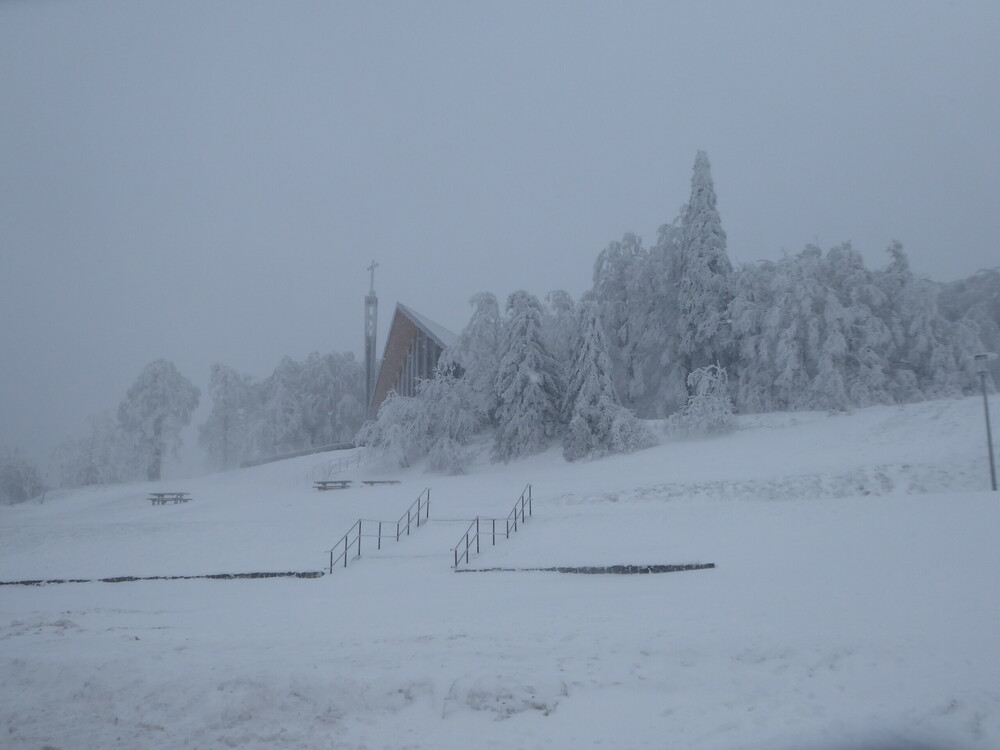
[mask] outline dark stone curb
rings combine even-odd
[[[159,580],[189,580],[202,579],[223,580],[246,579],[289,578],[319,578],[325,574],[321,571],[310,571],[308,572],[261,572],[228,574],[230,573],[199,575],[175,576],[154,576],[142,577],[128,576],[94,579],[48,579],[13,581],[0,581],[0,586],[22,585],[27,586],[36,586],[52,584],[79,583],[90,583],[94,582],[113,583]]]
[[[552,572],[596,575],[601,574],[615,574],[619,575],[664,573],[695,570],[711,569],[716,567],[714,563],[706,564],[664,565],[622,565],[600,566],[567,567],[525,568],[498,568],[456,569],[456,572],[472,572],[476,573],[495,572]]]

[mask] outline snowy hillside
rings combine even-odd
[[[431,490],[430,522],[399,542],[364,539],[362,558],[317,579],[172,580],[0,587],[0,748],[25,748],[665,748],[726,749],[939,748],[975,750],[1000,747],[1000,497],[988,491],[981,400],[967,399],[860,410],[852,414],[796,413],[742,417],[735,432],[587,463],[567,464],[558,449],[503,466],[481,458],[466,477],[446,477],[381,465],[358,450],[360,465],[332,474],[345,454],[315,455],[191,480],[90,489],[49,495],[44,502],[0,509],[0,580],[324,570],[328,551],[359,517],[395,522],[426,486]],[[534,514],[511,538],[484,545],[465,568],[714,563],[714,569],[656,575],[578,575],[542,572],[453,573],[451,550],[475,516],[505,517],[530,481]],[[191,492],[190,503],[154,507],[144,498],[152,490]],[[311,482],[331,477],[355,480],[347,491],[315,492]],[[396,485],[361,487],[363,479],[399,479]]]

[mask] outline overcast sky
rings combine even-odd
[[[1000,2],[538,2],[186,2],[182,1],[0,2],[0,442],[43,456],[61,437],[83,434],[87,415],[116,405],[145,363],[164,356],[205,390],[210,365],[218,360],[261,378],[284,356],[303,357],[311,351],[363,351],[363,302],[371,259],[379,261],[380,349],[397,300],[457,331],[466,323],[472,293],[567,290],[576,298],[589,284],[594,258],[607,243],[633,230],[649,245],[686,200],[696,150],[709,152],[730,255],[738,264],[851,240],[871,266],[881,266],[890,240],[902,240],[917,274],[949,281],[1000,263]]]

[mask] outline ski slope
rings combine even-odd
[[[468,475],[452,478],[384,465],[369,457],[337,478],[399,480],[401,484],[316,493],[311,486],[345,456],[311,456],[188,480],[51,493],[43,502],[0,508],[0,580],[323,570],[331,547],[359,517],[395,522],[426,486],[431,490],[430,521],[399,542],[363,540],[362,557],[318,579],[180,580],[0,587],[0,748],[664,748],[729,749],[938,748],[975,750],[1000,747],[1000,497],[989,491],[980,399],[964,399],[866,409],[847,415],[804,413],[745,416],[730,435],[661,445],[632,455],[568,465],[557,450],[507,465],[489,463],[485,450]],[[715,569],[655,575],[580,575],[539,572],[454,573],[452,549],[475,516],[505,518],[529,481],[534,513],[510,539],[483,542],[468,568],[714,563]],[[144,497],[151,489],[191,491],[191,503],[153,507]]]

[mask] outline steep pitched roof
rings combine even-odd
[[[401,303],[397,303],[396,307],[408,317],[441,347],[445,348],[453,344],[458,338],[457,334],[434,322]]]

